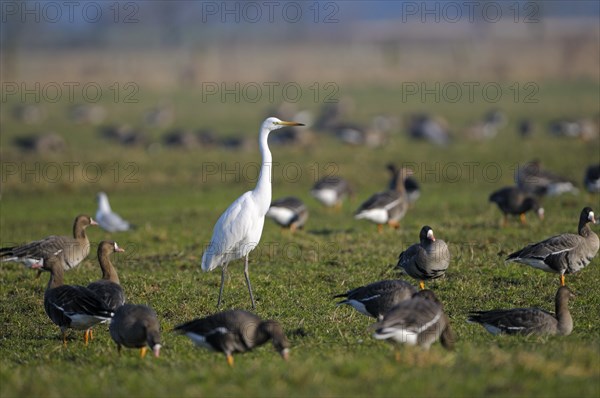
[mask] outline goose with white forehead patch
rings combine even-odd
[[[554,236],[540,242],[529,245],[522,249],[509,255],[506,260],[508,262],[516,262],[528,265],[547,272],[559,273],[560,277],[560,282],[561,286],[565,285],[565,274],[570,274],[575,273],[587,266],[596,255],[600,247],[600,240],[596,234],[592,231],[589,225],[596,222],[593,210],[589,207],[584,207],[580,214],[578,228],[578,234],[565,233],[560,235]]]
[[[420,243],[411,245],[409,248],[401,253],[396,267],[401,269],[413,278],[419,280],[419,285],[421,289],[425,288],[424,281],[442,277],[445,273],[449,265],[451,256],[447,244],[442,240],[435,238],[432,228],[428,226],[423,226],[419,235]]]

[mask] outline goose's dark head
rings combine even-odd
[[[529,210],[533,210],[538,216],[541,221],[542,219],[543,221],[545,212],[543,207],[541,207],[539,201],[534,197],[527,197],[523,202],[523,204],[525,211]]]
[[[272,320],[268,320],[261,323],[259,327],[269,336],[271,337],[273,345],[275,349],[282,357],[286,361],[289,357],[289,349],[290,345],[281,326],[278,322]]]
[[[425,243],[429,241],[433,242],[435,241],[435,237],[432,228],[426,225],[427,226],[423,226],[420,232],[419,236],[421,243]]]

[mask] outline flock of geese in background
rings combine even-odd
[[[449,123],[443,116],[420,113],[402,116],[380,115],[373,117],[369,123],[359,123],[348,121],[355,112],[356,106],[352,98],[341,98],[338,102],[324,104],[316,114],[308,110],[299,109],[293,104],[285,103],[268,110],[268,115],[276,115],[279,119],[300,121],[311,129],[301,131],[292,127],[282,130],[270,142],[275,145],[313,146],[320,136],[329,136],[345,144],[353,146],[381,147],[389,143],[396,131],[404,130],[411,139],[426,141],[434,145],[443,147],[461,139],[484,141],[492,139],[508,126],[508,116],[501,109],[491,109],[467,126],[451,128]],[[99,135],[106,140],[128,148],[144,148],[151,152],[166,148],[192,150],[199,148],[211,149],[216,147],[234,150],[253,150],[255,141],[244,134],[224,137],[222,132],[216,132],[209,128],[193,129],[176,127],[176,107],[165,100],[144,111],[137,125],[127,124],[105,124],[109,112],[101,104],[75,104],[68,109],[67,117],[72,124],[97,127]],[[596,118],[565,118],[554,119],[545,128],[549,135],[556,137],[576,138],[585,141],[598,139],[600,119]],[[18,137],[12,143],[24,152],[48,153],[65,151],[68,144],[59,133],[45,131]],[[27,125],[37,125],[44,121],[48,113],[41,104],[21,104],[14,107],[12,113],[15,120]],[[533,120],[525,118],[516,122],[516,132],[523,140],[532,137],[540,128]],[[153,139],[146,129],[158,129],[162,132],[159,140]]]
[[[99,323],[110,322],[109,331],[120,352],[122,347],[140,348],[142,358],[149,347],[158,358],[161,346],[161,336],[157,314],[149,306],[128,304],[111,259],[112,253],[125,251],[114,241],[103,241],[99,245],[97,254],[103,277],[87,286],[64,285],[63,273],[77,266],[89,254],[90,244],[86,234],[86,227],[98,225],[110,232],[127,231],[133,226],[112,211],[106,194],[99,193],[96,220],[86,215],[77,216],[73,226],[73,236],[52,236],[19,246],[0,248],[0,261],[18,261],[31,268],[50,271],[50,278],[44,296],[44,308],[49,318],[60,327],[65,345],[67,329],[83,330],[85,345],[92,335],[92,327]],[[419,241],[400,254],[397,267],[419,282],[420,290],[404,280],[384,280],[359,287],[336,296],[362,314],[378,319],[373,326],[375,338],[428,348],[439,339],[445,348],[453,348],[455,338],[441,302],[431,290],[425,289],[425,281],[443,277],[452,257],[445,241],[436,238],[432,227],[424,226],[419,233]],[[260,241],[265,217],[270,217],[283,227],[293,230],[303,227],[308,217],[308,210],[300,198],[288,197],[272,201],[270,174],[272,158],[267,141],[270,131],[303,125],[296,122],[285,122],[271,116],[262,123],[259,135],[259,145],[262,158],[261,172],[255,188],[241,196],[228,207],[215,224],[211,241],[202,257],[202,269],[208,271],[221,267],[222,274],[217,307],[220,307],[228,264],[236,259],[245,258],[244,272],[253,309],[255,303],[249,276],[248,261],[250,253]],[[599,238],[589,227],[596,222],[593,210],[586,206],[580,213],[577,234],[564,233],[530,245],[509,255],[506,260],[522,263],[560,276],[561,285],[556,294],[556,314],[535,308],[481,311],[470,313],[469,320],[481,324],[492,333],[554,334],[567,335],[573,330],[573,322],[567,305],[571,292],[565,285],[565,275],[580,271],[592,261],[600,247]],[[261,319],[253,313],[241,310],[228,310],[176,326],[173,331],[186,335],[196,344],[225,354],[229,365],[233,365],[233,353],[247,351],[270,340],[284,359],[288,357],[290,345],[278,321]],[[525,223],[525,213],[532,210],[543,216],[538,197],[576,190],[573,183],[542,168],[535,160],[518,171],[516,187],[507,187],[493,193],[489,198],[503,211],[505,224],[509,215],[517,215]],[[388,169],[392,177],[388,189],[374,195],[364,202],[355,213],[355,218],[374,222],[380,231],[385,224],[395,228],[419,194],[419,185],[410,175],[410,170],[389,165]],[[337,206],[353,192],[347,181],[338,176],[329,176],[316,183],[310,194],[326,206]],[[600,193],[600,165],[590,166],[585,175],[585,187],[591,192]]]

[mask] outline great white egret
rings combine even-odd
[[[265,217],[271,203],[271,193],[272,156],[268,146],[268,136],[271,131],[288,126],[304,126],[300,123],[283,121],[274,117],[270,117],[263,122],[259,134],[259,146],[262,157],[262,162],[259,177],[254,190],[246,192],[232,203],[220,217],[214,227],[212,238],[202,258],[202,270],[210,271],[221,265],[222,269],[221,282],[217,307],[220,307],[228,262],[245,257],[245,264],[244,273],[253,308],[255,308],[255,303],[250,282],[248,270],[248,255],[259,243],[262,233]]]

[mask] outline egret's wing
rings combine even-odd
[[[240,257],[240,245],[244,245],[246,237],[253,224],[257,222],[253,217],[257,214],[254,204],[251,197],[252,192],[246,192],[230,205],[220,217],[214,227],[211,241],[203,256],[202,265],[203,270],[211,270],[224,263]]]

